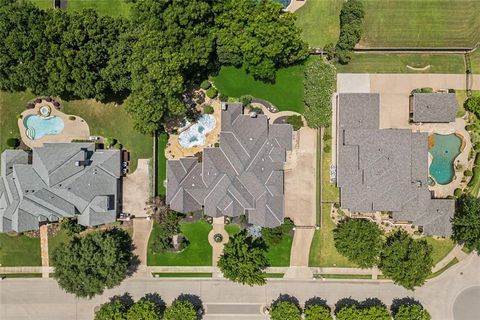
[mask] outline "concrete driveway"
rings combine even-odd
[[[132,214],[138,217],[148,217],[145,208],[149,198],[149,187],[150,183],[149,178],[149,159],[139,159],[138,162],[137,168],[134,173],[129,175],[123,179],[123,212]]]

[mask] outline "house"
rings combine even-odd
[[[435,93],[414,93],[411,98],[410,111],[412,121],[418,123],[445,123],[454,122],[458,108],[458,104],[455,93],[448,93],[439,92]]]
[[[450,221],[455,211],[455,201],[448,199],[432,199],[432,195],[428,188],[428,133],[413,132],[409,129],[379,129],[379,112],[380,98],[378,94],[345,94],[338,94],[337,116],[337,185],[340,189],[340,196],[341,208],[348,209],[353,212],[365,213],[382,211],[391,213],[394,220],[410,222],[423,227],[423,233],[442,236],[448,236],[452,233]]]
[[[116,220],[121,184],[121,152],[117,150],[105,150],[97,149],[94,143],[45,143],[43,147],[33,149],[31,154],[22,150],[6,150],[1,154],[0,183],[0,232],[14,231],[20,232],[38,229],[41,222],[53,222],[65,217],[78,217],[78,223],[85,226],[93,226],[112,222]]]
[[[185,213],[203,210],[207,216],[215,217],[224,216],[235,217],[243,214],[247,214],[249,223],[266,227],[274,227],[283,223],[284,215],[284,174],[283,170],[286,159],[286,152],[292,150],[292,127],[287,124],[269,124],[268,118],[261,114],[243,114],[243,106],[239,103],[222,103],[219,147],[210,147],[204,148],[201,162],[195,157],[188,157],[177,160],[169,160],[167,164],[167,191],[166,200],[172,210]]]

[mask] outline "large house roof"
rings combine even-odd
[[[455,121],[455,117],[458,110],[458,103],[456,99],[456,95],[453,93],[415,93],[413,96],[413,121],[416,122],[439,123],[446,123]]]
[[[406,129],[379,129],[378,125],[379,107],[379,94],[338,94],[338,140],[337,184],[340,188],[341,202],[341,207],[357,212],[390,211],[396,220],[409,221],[422,226],[425,233],[439,235],[451,235],[451,227],[450,220],[454,212],[454,200],[433,199],[427,185],[428,173],[428,135],[424,133],[419,133]]]
[[[238,216],[247,212],[250,223],[268,227],[279,226],[283,221],[284,214],[283,169],[286,158],[286,151],[292,149],[292,127],[287,124],[269,124],[268,119],[264,114],[253,117],[243,114],[243,106],[238,103],[222,103],[221,117],[220,148],[207,148],[203,150],[202,162],[198,162],[197,158],[190,157],[177,160],[169,160],[167,164],[167,202],[173,210],[185,213],[195,211],[204,210],[205,214],[212,217],[225,216]]]
[[[63,217],[78,217],[79,223],[88,226],[96,225],[115,221],[116,217],[118,190],[118,181],[121,175],[121,159],[119,150],[97,150],[94,143],[46,143],[42,148],[33,148],[31,164],[27,152],[20,150],[6,150],[1,157],[0,196],[0,231],[5,232],[13,230],[18,232],[38,229],[38,223],[44,221],[55,221]]]

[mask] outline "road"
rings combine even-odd
[[[115,295],[122,295],[127,292],[136,300],[148,293],[158,293],[165,302],[169,303],[183,292],[198,296],[206,307],[205,320],[230,319],[267,319],[260,314],[263,306],[268,305],[281,294],[288,294],[294,296],[302,303],[315,296],[323,298],[332,306],[340,299],[348,297],[361,301],[367,298],[377,297],[389,307],[393,299],[411,297],[421,302],[429,311],[434,319],[445,320],[453,319],[454,301],[460,293],[471,287],[480,285],[480,257],[471,254],[465,260],[454,266],[438,277],[430,281],[422,287],[412,292],[388,282],[360,281],[329,281],[315,280],[305,281],[280,279],[269,281],[267,285],[262,287],[251,287],[238,285],[223,279],[180,279],[174,280],[161,278],[127,279],[119,287],[106,291],[103,295],[90,299],[78,299],[62,291],[53,279],[7,279],[0,282],[0,319],[5,320],[31,319],[42,320],[72,319],[83,320],[93,320],[94,308]],[[454,320],[475,320],[466,318]],[[468,304],[473,302],[463,301]]]

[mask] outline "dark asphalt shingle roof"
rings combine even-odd
[[[340,189],[341,201],[341,207],[357,212],[391,211],[394,219],[409,221],[422,226],[425,233],[446,236],[451,234],[450,220],[454,212],[454,200],[433,199],[427,186],[428,172],[428,135],[424,133],[413,132],[408,129],[379,129],[378,123],[379,115],[379,94],[339,94],[338,98],[337,163],[337,184]]]
[[[455,121],[455,117],[458,110],[458,104],[455,93],[415,93],[413,96],[413,121],[416,122],[439,123],[446,123]]]

